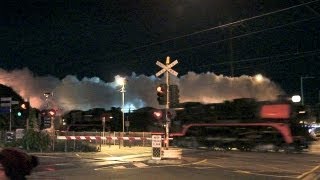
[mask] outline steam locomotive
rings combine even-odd
[[[313,139],[308,132],[308,127],[304,122],[307,118],[309,114],[303,106],[295,104],[290,101],[282,99],[274,101],[256,101],[255,99],[243,98],[221,103],[206,104],[196,103],[186,103],[181,107],[176,109],[176,117],[171,122],[170,127],[171,137],[174,137],[173,145],[180,146],[191,146],[195,147],[204,146],[215,148],[231,149],[236,148],[243,151],[249,151],[261,147],[272,147],[272,150],[299,151],[306,149]]]

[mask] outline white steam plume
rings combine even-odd
[[[0,84],[10,87],[26,100],[29,99],[32,107],[43,109],[48,105],[61,111],[59,112],[64,112],[72,110],[87,110],[93,108],[104,108],[108,110],[112,107],[121,107],[122,103],[122,95],[120,91],[121,87],[114,82],[105,82],[97,77],[78,79],[77,77],[70,75],[61,80],[52,76],[38,77],[35,76],[26,68],[21,70],[7,71],[0,68]],[[258,80],[253,77],[244,75],[239,77],[228,77],[208,72],[200,74],[191,72],[180,77],[170,77],[173,83],[179,85],[180,93],[180,102],[187,102],[192,101],[206,103],[221,102],[225,100],[230,100],[236,98],[255,98],[259,100],[272,100],[284,92],[274,83],[266,78]],[[155,107],[159,107],[157,100],[156,87],[159,83],[164,82],[164,77],[160,79],[154,76],[136,75],[134,72],[130,77],[126,77],[125,91],[125,110],[139,108],[148,106]],[[49,97],[49,101],[46,101],[43,93],[52,92],[53,96]]]

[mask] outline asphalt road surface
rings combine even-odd
[[[35,169],[33,173],[28,179],[98,179],[127,179],[132,180],[139,179],[143,180],[158,179],[198,180],[209,179],[211,180],[216,179],[262,179],[320,179],[320,154],[300,153],[302,154],[292,154],[268,152],[269,153],[255,152],[223,151],[201,150],[183,149],[183,158],[180,160],[151,160],[151,148],[126,148],[118,149],[116,148],[99,153],[66,153],[44,154],[36,154],[39,156],[41,165]]]

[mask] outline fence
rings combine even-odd
[[[116,145],[120,148],[123,146],[127,146],[129,147],[134,146],[138,146],[151,147],[151,132],[93,132],[80,132],[67,131],[63,132],[56,132],[56,138],[54,144],[55,148],[54,151],[63,151],[67,152],[72,151],[97,151],[101,150],[101,146],[107,146]]]

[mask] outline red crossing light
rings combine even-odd
[[[163,115],[163,111],[161,110],[157,110],[153,111],[153,116],[158,120],[162,119]]]
[[[47,110],[42,110],[40,113],[42,117],[54,117],[56,114],[56,110],[52,109],[45,109]]]
[[[48,115],[52,117],[56,115],[56,111],[52,109],[48,111]]]

